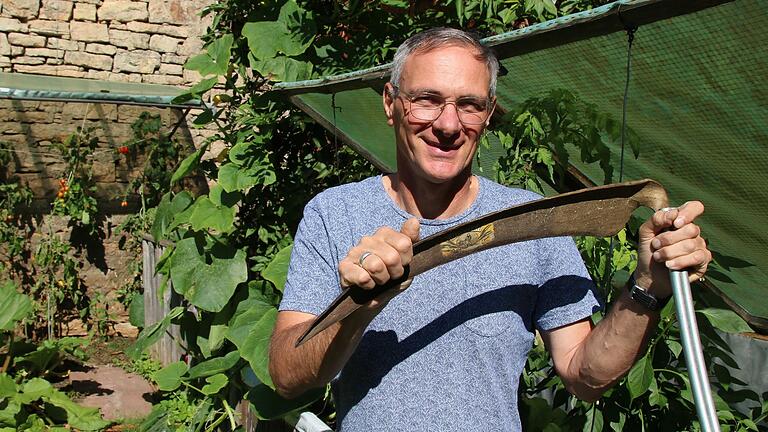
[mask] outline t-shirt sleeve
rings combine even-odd
[[[337,268],[338,260],[336,247],[331,243],[330,228],[320,213],[311,202],[305,208],[303,218],[298,227],[294,241],[283,297],[278,309],[305,312],[319,315],[333,300],[340,293],[338,273]]]
[[[551,330],[583,319],[602,309],[602,305],[595,291],[595,287],[588,273],[572,238],[568,237],[556,237],[552,238],[541,239],[542,278],[537,293],[536,307],[534,319],[537,328],[544,330]]]

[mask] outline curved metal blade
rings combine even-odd
[[[362,306],[379,296],[382,292],[393,289],[404,290],[414,277],[433,268],[473,253],[502,245],[545,237],[587,235],[604,237],[614,235],[623,228],[636,208],[643,206],[656,210],[668,206],[667,193],[660,184],[652,180],[643,180],[583,189],[514,206],[459,225],[414,243],[414,256],[405,275],[400,279],[370,290],[352,286],[344,290],[296,342],[298,346],[335,323],[340,321]]]

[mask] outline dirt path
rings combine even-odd
[[[87,371],[70,371],[70,384],[67,388],[78,394],[77,402],[83,406],[99,408],[105,420],[135,419],[147,416],[152,408],[151,397],[155,390],[144,378],[136,374],[130,373],[118,367],[107,365],[91,366]]]

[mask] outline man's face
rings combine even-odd
[[[400,81],[400,96],[391,97],[391,83],[385,88],[384,102],[388,123],[396,129],[398,171],[402,177],[416,178],[430,183],[439,184],[471,172],[470,166],[476,150],[478,138],[487,124],[467,124],[460,120],[457,105],[450,103],[459,100],[488,100],[490,77],[486,64],[476,59],[472,50],[462,46],[448,46],[409,56],[404,66]],[[412,107],[408,99],[414,95],[434,95],[438,100],[442,98],[449,102],[438,118],[431,122],[415,118],[408,109]]]

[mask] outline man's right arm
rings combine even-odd
[[[313,314],[294,311],[280,311],[278,315],[270,347],[269,371],[278,394],[286,398],[294,398],[311,389],[324,386],[335,377],[355,350],[366,328],[377,312],[362,308],[341,322],[335,324],[298,347],[295,347],[295,342],[309,327],[315,318]]]
[[[287,310],[279,312],[270,344],[269,371],[278,394],[287,398],[294,398],[311,389],[324,386],[336,376],[357,347],[368,325],[385,306],[398,292],[393,290],[387,295],[381,295],[374,301],[307,341],[299,347],[295,347],[295,343],[317,317],[313,314]],[[399,233],[387,227],[380,228],[374,235],[364,237],[337,266],[342,287],[357,286],[367,290],[402,276],[413,255],[412,244],[419,237],[419,224],[416,218],[407,221]],[[362,263],[360,258],[365,252],[370,252]]]

